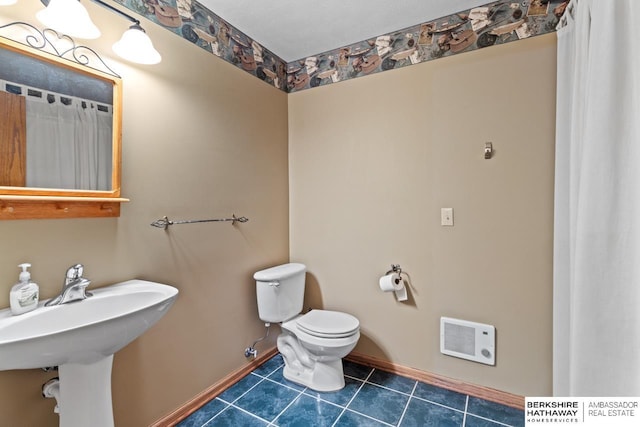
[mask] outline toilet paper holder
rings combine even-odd
[[[405,301],[409,298],[404,284],[404,280],[402,276],[402,269],[399,264],[392,264],[391,269],[386,272],[384,276],[380,278],[379,284],[380,288],[383,292],[393,292],[399,302]]]
[[[402,275],[402,269],[400,265],[398,264],[392,264],[391,266],[391,270],[389,270],[384,274],[387,275],[391,273],[397,273],[398,275]]]

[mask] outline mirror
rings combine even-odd
[[[51,30],[40,31],[24,23],[11,24],[27,34],[18,39],[13,28],[10,37],[0,31],[0,115],[2,122],[0,129],[0,195],[120,198],[121,135],[121,80],[92,49],[82,46],[76,46],[74,41]]]

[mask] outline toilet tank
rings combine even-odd
[[[262,321],[276,323],[285,321],[291,319],[302,311],[305,285],[305,279],[306,265],[298,263],[291,263],[280,265],[256,272],[254,276],[256,283],[257,301],[259,316]]]

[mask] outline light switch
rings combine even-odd
[[[454,225],[453,214],[453,208],[441,208],[441,225],[444,226],[452,226]]]

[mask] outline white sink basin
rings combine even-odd
[[[0,370],[37,368],[55,366],[67,363],[90,363],[113,354],[135,339],[160,319],[175,301],[178,293],[177,289],[167,285],[139,280],[132,280],[93,290],[93,295],[84,300],[45,308],[42,301],[34,311],[17,316],[12,316],[9,309],[0,310]]]
[[[110,378],[113,354],[137,338],[159,320],[173,304],[179,292],[172,286],[140,280],[132,280],[89,291],[94,295],[84,300],[45,308],[42,301],[34,311],[17,316],[12,316],[9,309],[0,310],[0,370],[41,368],[55,366],[59,367],[61,390],[59,402],[61,425],[113,425],[110,389]],[[93,389],[101,389],[95,394],[87,393],[88,386]],[[96,405],[103,406],[101,411]]]

